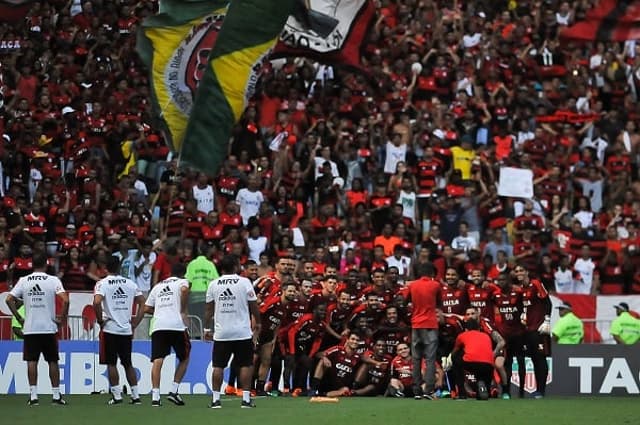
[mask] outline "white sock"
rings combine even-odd
[[[136,385],[132,385],[131,388],[131,397],[134,399],[138,399],[139,397],[138,386]]]
[[[160,392],[159,388],[152,388],[152,401],[159,401],[160,399]]]
[[[52,389],[53,399],[55,399],[56,400],[61,398],[59,387],[55,387],[53,388]]]
[[[175,394],[179,393],[178,392],[179,387],[179,383],[175,382],[172,383],[172,388],[171,392]]]
[[[111,387],[111,392],[113,396],[113,398],[117,400],[121,400],[122,398],[122,389],[120,385],[116,385]]]
[[[30,397],[33,401],[34,400],[38,398],[37,388],[38,387],[34,385],[29,387],[30,389]]]
[[[214,403],[220,400],[220,391],[214,391],[216,390],[212,391],[212,400]]]
[[[250,391],[247,391],[243,390],[243,395],[242,395],[244,403],[245,402],[250,402],[251,400],[251,395]]]

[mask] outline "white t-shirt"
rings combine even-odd
[[[393,255],[386,258],[386,262],[389,267],[394,267],[398,268],[399,279],[402,283],[408,275],[410,270],[411,264],[411,258],[406,256],[401,256],[399,260]]]
[[[339,171],[335,162],[331,160],[327,160],[322,157],[315,156],[314,160],[315,172],[315,181],[322,177],[322,172],[323,164],[328,161],[330,163],[332,176],[335,178],[340,176]]]
[[[398,162],[406,160],[407,145],[403,144],[399,146],[395,146],[392,142],[386,142],[386,156],[384,166],[384,173],[389,174],[395,174]]]
[[[563,271],[559,268],[555,271],[554,276],[555,288],[557,293],[561,293],[568,294],[575,293],[575,288],[573,275],[573,271],[568,268]]]
[[[153,328],[152,333],[159,330],[169,330],[182,331],[186,329],[186,326],[182,319],[181,312],[181,289],[184,287],[189,288],[189,282],[185,279],[171,277],[156,284],[151,291],[146,302],[147,306],[154,307],[153,319]]]
[[[411,220],[415,225],[416,211],[416,192],[406,192],[401,190],[397,200],[397,204],[401,204],[403,207],[403,216]]]
[[[575,262],[573,267],[575,271],[579,273],[579,278],[575,280],[575,289],[574,293],[583,294],[590,294],[593,282],[594,272],[596,268],[595,263],[591,259],[585,260],[579,257]]]
[[[193,197],[197,204],[197,210],[207,214],[214,209],[214,197],[215,197],[213,188],[211,185],[207,185],[204,189],[200,189],[197,185],[192,188]]]
[[[452,241],[451,246],[454,250],[461,250],[467,253],[469,250],[476,249],[477,247],[476,239],[469,235],[467,236],[459,236],[455,237]]]
[[[251,237],[247,237],[247,244],[249,252],[249,258],[257,263],[259,263],[260,254],[266,250],[268,243],[268,239],[264,236],[260,236],[255,239]]]
[[[206,303],[215,302],[214,321],[214,341],[244,340],[252,338],[251,321],[248,302],[258,300],[250,280],[235,274],[230,275],[224,275],[210,282],[206,294]]]
[[[11,295],[23,301],[25,308],[25,313],[23,329],[23,334],[27,335],[34,334],[55,334],[58,330],[58,326],[55,320],[56,318],[56,295],[65,292],[62,283],[59,278],[42,272],[35,272],[19,279],[14,288],[10,291]]]
[[[104,322],[103,331],[107,333],[121,335],[132,335],[131,319],[135,297],[143,294],[132,280],[120,276],[110,275],[96,282],[94,290],[94,294],[102,296],[103,318]]]
[[[240,207],[240,214],[242,217],[244,225],[247,225],[250,218],[258,214],[260,205],[264,200],[262,192],[258,190],[253,192],[246,188],[244,188],[239,190],[236,199]]]
[[[148,264],[145,265],[140,273],[135,278],[135,282],[138,288],[142,291],[149,291],[151,288],[151,283],[153,268],[153,266],[157,259],[157,254],[152,251],[149,255],[149,259]],[[135,274],[135,269],[141,266],[145,262],[145,258],[142,254],[139,259],[134,262],[134,276]]]

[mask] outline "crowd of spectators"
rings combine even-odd
[[[237,253],[244,265],[256,265],[258,276],[270,272],[278,256],[289,255],[300,259],[300,273],[317,280],[328,266],[367,285],[374,269],[386,269],[388,285],[400,285],[414,277],[417,265],[431,261],[441,279],[449,265],[457,268],[464,279],[476,267],[493,276],[519,262],[554,291],[586,293],[640,293],[640,207],[638,103],[640,44],[605,42],[579,44],[560,40],[559,31],[582,17],[594,1],[529,1],[379,0],[376,20],[362,52],[368,76],[300,58],[275,61],[264,73],[255,96],[235,130],[229,153],[219,173],[199,173],[181,166],[164,139],[150,105],[149,77],[135,51],[136,33],[142,19],[158,10],[156,1],[36,1],[23,23],[0,25],[0,40],[7,41],[0,50],[0,120],[1,146],[0,285],[8,286],[29,272],[32,251],[48,250],[55,270],[70,290],[89,290],[106,272],[106,256],[115,252],[123,257],[123,273],[131,275],[145,290],[169,273],[171,262],[187,262],[201,254],[215,260],[227,253]],[[497,195],[500,168],[506,166],[533,170],[535,192],[531,199],[508,198]]]

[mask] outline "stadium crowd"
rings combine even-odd
[[[292,388],[302,388],[317,352],[345,339],[347,352],[363,342],[373,350],[371,379],[386,373],[382,359],[396,354],[396,345],[408,342],[410,310],[401,296],[403,286],[433,267],[434,277],[455,294],[460,303],[441,326],[459,327],[474,287],[517,288],[525,272],[553,293],[640,294],[640,133],[637,128],[640,47],[633,42],[578,44],[559,40],[559,31],[584,16],[593,1],[524,1],[382,0],[362,55],[369,77],[301,58],[274,61],[263,74],[257,92],[234,131],[229,153],[220,171],[213,176],[182,167],[164,139],[150,103],[149,77],[135,51],[136,31],[142,19],[158,10],[156,1],[36,1],[23,23],[0,26],[0,41],[17,40],[0,48],[0,123],[1,143],[0,291],[31,272],[33,252],[48,252],[52,271],[61,278],[67,290],[92,290],[96,282],[106,276],[109,254],[122,256],[121,272],[146,292],[157,282],[170,276],[172,265],[205,257],[215,263],[227,253],[239,256],[245,275],[257,284],[263,314],[281,303],[294,305],[262,341],[271,344],[262,355],[259,382],[264,381],[271,366],[284,360],[285,379],[293,378]],[[532,170],[534,192],[529,199],[498,196],[498,184],[503,166]],[[516,316],[513,333],[524,334],[525,327]],[[494,311],[487,306],[482,313],[495,326]],[[394,371],[402,370],[402,344]]]

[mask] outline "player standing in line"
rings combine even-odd
[[[518,364],[518,374],[521,383],[524,383],[525,376],[524,339],[524,335],[525,329],[521,321],[521,315],[524,309],[522,301],[522,289],[511,284],[509,275],[503,272],[498,275],[497,283],[501,291],[494,294],[495,316],[495,321],[497,330],[503,337],[506,343],[505,370],[507,374],[507,381],[502,383],[502,399],[510,399],[510,379],[512,368],[513,358],[516,357]],[[521,385],[519,394],[520,398],[524,398],[524,386]]]
[[[21,325],[24,338],[23,358],[27,363],[28,380],[30,389],[30,398],[27,404],[34,406],[39,404],[37,391],[38,361],[42,353],[49,367],[49,374],[53,394],[52,403],[59,405],[67,405],[66,401],[61,397],[59,385],[60,385],[59,356],[57,334],[59,325],[65,323],[69,308],[69,299],[59,278],[45,273],[47,266],[47,256],[43,253],[37,252],[32,257],[34,272],[28,275],[21,277],[6,298],[6,302],[12,313]],[[16,301],[21,300],[26,308],[24,318],[18,312]],[[63,304],[60,315],[56,317],[56,297],[60,298]]]
[[[138,388],[137,371],[133,368],[131,359],[133,331],[144,317],[144,296],[133,281],[118,275],[120,268],[120,259],[112,255],[107,262],[108,276],[98,281],[94,289],[94,297],[93,306],[101,329],[100,336],[100,364],[106,364],[112,397],[107,404],[112,405],[123,403],[122,388],[119,382],[119,374],[116,366],[118,357],[125,371],[127,380],[131,388],[131,404],[141,404]],[[134,305],[137,306],[135,318],[131,319]]]
[[[212,388],[213,392],[211,408],[218,409],[222,407],[220,400],[220,393],[223,377],[223,371],[232,356],[239,369],[238,375],[242,389],[242,397],[241,408],[254,408],[255,405],[251,399],[250,391],[253,374],[253,354],[261,329],[261,319],[255,291],[250,280],[238,275],[239,265],[238,258],[232,255],[227,255],[220,260],[219,267],[222,275],[210,283],[206,295],[206,304],[204,322],[205,339],[215,341],[212,357],[213,368],[212,377]],[[213,330],[209,327],[213,320],[214,325]]]
[[[523,297],[524,313],[523,322],[526,328],[525,335],[525,345],[528,356],[532,359],[537,389],[533,396],[538,399],[544,397],[548,372],[547,358],[550,354],[551,338],[550,318],[552,306],[548,292],[540,280],[530,278],[528,271],[521,265],[517,265],[514,270],[518,282],[523,288]]]
[[[152,368],[151,372],[152,388],[152,407],[161,407],[160,394],[161,371],[165,356],[169,355],[172,347],[179,362],[175,370],[172,388],[166,399],[181,407],[185,403],[178,392],[180,383],[187,369],[191,347],[190,337],[187,328],[188,319],[187,310],[190,288],[190,282],[183,278],[186,271],[185,264],[177,263],[172,268],[172,276],[156,284],[151,291],[145,305],[145,313],[153,314],[152,347]]]

